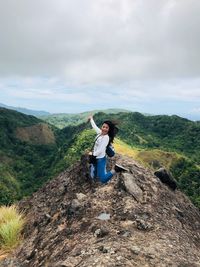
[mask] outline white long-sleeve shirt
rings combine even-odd
[[[104,135],[101,134],[102,132],[100,128],[99,129],[92,118],[90,120],[92,128],[96,131],[97,135],[95,143],[93,150],[93,155],[97,157],[97,158],[101,158],[105,157],[106,153],[106,148],[109,142],[109,138],[108,134]]]

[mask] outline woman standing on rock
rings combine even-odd
[[[91,165],[91,177],[93,178],[97,177],[102,183],[105,183],[109,181],[113,176],[115,173],[120,172],[127,171],[126,169],[121,166],[116,164],[113,170],[112,170],[108,172],[106,170],[106,149],[109,144],[113,143],[114,139],[115,136],[118,130],[116,126],[113,122],[109,121],[104,121],[101,127],[101,129],[97,127],[93,119],[93,116],[89,116],[88,120],[90,121],[92,128],[96,131],[97,135],[93,148],[93,150],[91,153],[95,158],[96,156],[96,163]]]

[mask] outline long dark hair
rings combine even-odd
[[[116,135],[119,129],[116,127],[117,123],[109,120],[107,120],[103,122],[104,125],[104,123],[108,125],[109,127],[108,135],[110,140],[109,139],[109,144],[112,143],[113,143],[115,135]]]

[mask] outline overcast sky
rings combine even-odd
[[[112,108],[125,108],[130,110],[155,114],[175,114],[200,118],[200,0],[33,0],[0,0],[0,102],[8,105],[52,112],[77,112],[95,109]]]

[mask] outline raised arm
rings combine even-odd
[[[97,126],[95,122],[94,121],[92,116],[90,116],[89,119],[90,122],[92,127],[96,132],[97,134],[101,134],[101,129],[98,127]]]

